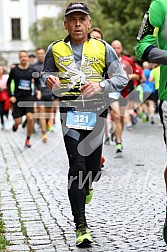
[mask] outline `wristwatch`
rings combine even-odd
[[[105,82],[99,82],[99,86],[101,87],[102,91],[105,91]]]

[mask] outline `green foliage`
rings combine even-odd
[[[116,39],[119,39],[122,43],[124,47],[129,53],[129,54],[133,54],[134,52],[134,48],[136,44],[136,37],[141,24],[144,13],[147,11],[150,3],[148,0],[134,0],[136,1],[128,0],[124,1],[120,0],[98,0],[99,3],[103,14],[110,24],[111,22],[112,24],[112,28],[111,26],[110,35],[108,32],[106,39],[109,43],[110,42]]]
[[[46,17],[46,18],[41,19],[36,22],[31,26],[29,31],[30,37],[30,38],[36,47],[42,47],[45,49],[47,49],[48,45],[54,41],[58,39],[61,39],[65,32],[64,31],[62,23],[59,19],[49,18]],[[61,28],[62,25],[62,30]]]

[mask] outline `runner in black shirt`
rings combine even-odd
[[[18,125],[22,122],[22,116],[26,114],[27,122],[27,136],[25,144],[26,147],[31,147],[30,141],[30,137],[32,133],[33,127],[33,114],[34,110],[33,106],[34,98],[32,92],[32,84],[33,82],[36,86],[36,95],[39,100],[41,96],[39,79],[37,78],[32,78],[32,75],[34,71],[32,67],[30,69],[29,64],[28,55],[27,51],[21,50],[19,53],[19,58],[20,62],[18,66],[14,67],[9,74],[9,77],[7,83],[8,95],[9,93],[11,103],[13,104],[13,116],[15,120],[15,122],[13,126],[13,130],[14,132],[18,129]],[[11,92],[11,88],[10,87],[13,80],[15,84],[15,87],[14,92]]]

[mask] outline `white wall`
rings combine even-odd
[[[35,48],[34,47],[29,38],[29,28],[37,19],[41,19],[43,17],[56,17],[60,11],[60,7],[56,5],[55,1],[52,3],[47,2],[47,0],[40,3],[35,4],[36,0],[20,0],[16,1],[6,0],[0,0],[0,18],[1,22],[0,29],[0,53],[8,62],[8,68],[13,63],[18,61],[18,54],[19,50],[26,50],[32,53]],[[21,18],[21,40],[12,40],[11,23],[12,18]]]
[[[0,50],[3,51],[13,51],[23,49],[31,49],[33,45],[32,44],[29,39],[29,31],[28,31],[30,23],[29,20],[29,9],[33,10],[34,9],[33,4],[31,7],[30,2],[34,3],[30,0],[29,1],[25,0],[15,1],[5,0],[1,0],[2,2],[2,6],[3,6],[2,10],[3,30],[2,35],[0,39]],[[11,22],[12,17],[13,18],[20,18],[21,20],[21,40],[17,41],[12,41]],[[33,15],[33,21],[35,21],[35,15]]]
[[[56,17],[59,13],[61,9],[60,7],[53,5],[48,5],[44,4],[46,5],[42,4],[44,5],[40,4],[42,5],[37,5],[36,14],[37,19],[40,19],[44,17]]]

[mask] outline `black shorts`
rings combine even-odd
[[[158,95],[158,90],[155,90],[153,94],[154,94],[154,98],[153,96],[154,99],[154,102],[157,103],[159,98]]]
[[[145,101],[149,100],[153,101],[156,99],[154,98],[155,96],[154,92],[149,94],[148,92],[144,92],[143,100]]]
[[[21,97],[17,98],[17,101],[16,102],[12,104],[13,108],[13,110],[12,114],[14,118],[15,119],[23,116],[27,114],[28,113],[34,113],[34,97],[30,95],[30,96]],[[24,107],[18,106],[18,102],[25,102],[27,101],[28,103],[30,104],[28,104]]]
[[[51,94],[42,94],[41,100],[38,100],[37,105],[38,103],[38,106],[44,105],[46,107],[52,107],[54,98],[55,97]]]

